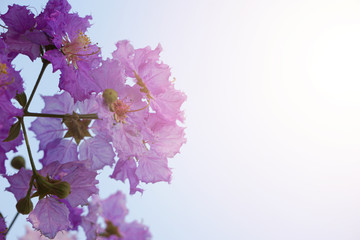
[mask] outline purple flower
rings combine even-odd
[[[66,230],[70,228],[69,211],[65,204],[61,203],[56,199],[52,197],[47,197],[39,201],[33,211],[29,214],[28,221],[32,224],[35,229],[40,231],[44,235],[49,238],[54,238],[59,231]]]
[[[19,72],[14,69],[7,55],[6,56],[7,51],[6,46],[0,38],[0,173],[3,174],[6,172],[4,163],[7,158],[5,154],[10,151],[16,151],[16,147],[22,143],[22,134],[12,141],[8,142],[2,142],[7,138],[9,134],[10,127],[15,123],[15,117],[23,115],[22,110],[14,107],[11,101],[16,95],[17,93],[21,93],[24,91],[23,86],[23,81],[20,76]]]
[[[45,166],[52,162],[57,161],[64,163],[76,161],[80,160],[89,162],[89,167],[94,170],[102,169],[106,165],[112,165],[115,157],[112,147],[108,140],[100,133],[89,139],[91,126],[89,120],[72,119],[71,121],[63,123],[61,119],[50,118],[52,119],[38,118],[32,124],[30,129],[35,132],[37,138],[40,142],[39,150],[44,150],[44,157],[41,161]],[[98,102],[94,99],[90,99],[74,104],[74,100],[69,93],[65,92],[51,97],[43,97],[45,103],[45,107],[41,112],[55,114],[70,114],[76,111],[82,114],[94,113],[98,112]],[[77,131],[79,126],[86,127],[80,133],[80,137],[78,134],[72,135],[72,131]]]
[[[104,200],[101,200],[97,197],[93,197],[93,199],[89,205],[89,211],[87,216],[83,217],[83,223],[82,225],[85,231],[88,240],[96,239],[129,240],[144,240],[151,239],[151,234],[149,231],[148,227],[142,224],[135,221],[129,223],[125,221],[125,218],[128,213],[128,209],[126,207],[126,202],[125,195],[119,191]],[[97,223],[98,218],[102,218],[105,222],[105,226]]]
[[[57,162],[53,162],[39,171],[39,175],[35,177],[35,182],[30,193],[31,197],[39,196],[39,200],[32,212],[29,215],[28,219],[35,229],[41,231],[42,234],[53,239],[58,231],[76,229],[80,222],[81,209],[75,207],[87,204],[87,200],[91,195],[99,193],[96,185],[98,182],[95,178],[97,173],[89,170],[81,162],[61,164]],[[22,168],[18,173],[12,176],[7,176],[10,186],[6,190],[12,192],[18,201],[26,196],[32,174],[31,170],[26,170]],[[64,186],[60,183],[67,183],[70,187],[68,193],[63,196]]]
[[[20,199],[25,197],[29,187],[30,180],[32,175],[32,171],[30,170],[26,170],[23,168],[21,168],[18,173],[15,174],[11,176],[5,176],[9,182],[10,186],[5,189],[5,190],[13,193],[17,201],[21,200]]]
[[[8,31],[2,35],[5,41],[8,46],[9,55],[13,58],[20,53],[28,56],[32,61],[40,56],[40,51],[41,45],[48,45],[49,41],[47,37],[41,30],[37,28],[37,23],[34,14],[24,6],[20,6],[15,4],[10,6],[8,12],[0,16],[6,25],[8,29]]]
[[[17,151],[16,147],[22,144],[23,138],[21,132],[16,139],[8,142],[3,142],[3,140],[7,138],[9,134],[10,126],[15,123],[15,116],[22,116],[22,111],[14,107],[4,94],[0,98],[0,174],[6,174],[5,163],[6,158],[6,153],[12,151],[16,152]]]
[[[41,232],[32,230],[29,226],[26,226],[26,234],[18,240],[48,240],[48,238],[42,235]],[[55,237],[54,240],[75,240],[77,239],[75,235],[71,235],[67,232],[61,231],[63,232],[58,232]]]
[[[89,98],[91,92],[99,92],[99,87],[95,82],[90,72],[94,69],[99,66],[101,58],[99,57],[100,49],[96,44],[92,44],[89,38],[85,33],[90,24],[91,16],[81,17],[76,13],[69,13],[70,5],[64,0],[50,0],[43,12],[39,15],[37,19],[44,32],[48,35],[51,40],[52,47],[46,51],[43,57],[52,63],[54,71],[61,70],[61,75],[59,85],[60,89],[67,90],[76,101]]]
[[[2,215],[0,213],[0,240],[5,240],[6,233],[7,231],[7,227],[4,219]]]
[[[14,97],[15,97],[17,93],[21,93],[24,91],[23,86],[23,81],[18,71],[15,70],[11,64],[11,62],[9,61],[7,56],[3,54],[0,54],[0,96],[5,95],[9,100]]]

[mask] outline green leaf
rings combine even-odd
[[[4,140],[2,141],[4,142],[8,142],[13,140],[17,138],[20,133],[20,127],[21,129],[20,121],[18,121],[10,127],[9,133],[8,137]]]
[[[20,94],[16,94],[15,98],[19,103],[22,107],[26,107],[25,106],[27,102],[27,97],[25,93],[26,92],[24,92]]]

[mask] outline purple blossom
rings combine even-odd
[[[69,183],[71,187],[71,192],[67,198],[65,198],[69,203],[71,207],[75,207],[79,205],[87,204],[87,199],[93,194],[98,192],[96,185],[99,181],[95,179],[97,173],[86,168],[84,164],[80,162],[74,162],[62,164],[58,162],[54,162],[49,165],[44,167],[39,173],[44,176],[48,176],[52,179],[60,180],[65,181]]]
[[[75,207],[86,204],[88,204],[87,200],[91,195],[99,193],[96,185],[98,182],[95,178],[97,173],[89,170],[82,163],[76,162],[61,164],[57,162],[53,162],[39,171],[40,176],[47,176],[48,181],[53,182],[57,182],[61,181],[66,182],[70,185],[70,194],[63,199],[59,199],[57,196],[49,194],[39,200],[34,209],[29,215],[28,219],[32,224],[34,228],[40,231],[44,235],[53,239],[58,231],[65,230],[76,229],[81,222],[80,217],[82,210]],[[30,170],[26,170],[22,168],[20,171],[12,176],[7,176],[10,186],[5,190],[12,192],[17,200],[19,200],[25,196],[28,189],[30,180],[32,173]],[[37,193],[39,183],[35,177],[36,185],[32,187],[32,192]]]
[[[5,220],[1,214],[0,215],[0,240],[5,240],[6,233],[7,231],[7,227],[5,221]]]
[[[97,197],[93,197],[93,198],[89,205],[89,210],[88,215],[83,217],[83,227],[86,233],[87,239],[91,240],[96,238],[97,239],[128,240],[144,240],[151,239],[151,235],[149,231],[148,227],[136,221],[129,223],[125,221],[125,218],[128,213],[128,210],[126,206],[126,202],[125,195],[119,191],[114,194],[108,197],[107,199],[101,200]],[[105,222],[106,226],[97,223],[98,218],[102,218]]]
[[[58,200],[54,198],[50,197],[45,198],[40,200],[39,201],[34,209],[29,215],[28,220],[33,226],[37,230],[41,231],[42,234],[49,238],[54,238],[58,232],[62,230],[66,230],[70,228],[69,211],[65,204],[62,203]]]
[[[41,161],[45,166],[55,161],[63,163],[78,161],[79,160],[89,162],[89,167],[94,170],[102,169],[104,166],[113,164],[115,155],[112,146],[101,132],[92,138],[84,137],[78,146],[74,137],[68,138],[64,138],[69,129],[69,127],[62,123],[62,120],[53,118],[49,119],[41,118],[37,118],[31,125],[31,129],[36,134],[36,138],[40,141],[39,150],[44,150],[44,157]],[[90,99],[74,104],[74,100],[69,93],[65,92],[64,93],[50,97],[43,97],[46,105],[42,111],[43,113],[62,114],[70,114],[75,111],[79,112],[79,114],[98,113],[98,102],[94,99]],[[87,128],[90,132],[91,125]]]
[[[48,45],[49,43],[47,36],[39,29],[36,27],[37,23],[34,14],[24,6],[20,6],[15,4],[11,6],[10,5],[7,13],[0,16],[6,25],[9,30],[1,36],[5,39],[5,41],[8,46],[9,55],[13,58],[20,53],[28,56],[32,61],[40,56],[40,51],[41,45]]]
[[[100,49],[96,44],[92,44],[89,38],[85,33],[90,24],[91,16],[81,17],[76,13],[69,13],[70,5],[65,0],[53,0],[48,2],[43,12],[38,17],[39,24],[52,41],[52,49],[47,50],[43,57],[52,63],[54,71],[60,70],[61,74],[59,88],[69,92],[76,101],[89,98],[91,92],[99,92],[99,87],[95,82],[90,72],[94,69],[99,66],[101,58],[99,57]]]
[[[41,232],[32,230],[29,226],[26,226],[26,234],[18,240],[48,240],[48,238],[42,235]],[[55,237],[54,240],[75,240],[77,239],[75,235],[71,235],[67,232],[61,231],[63,232],[58,232]]]
[[[21,168],[18,173],[15,174],[11,176],[5,176],[9,182],[10,186],[5,189],[5,190],[13,193],[17,201],[21,200],[20,199],[25,197],[29,187],[30,180],[32,175],[32,171],[30,170],[26,170],[23,168]]]
[[[7,160],[6,153],[12,151],[16,152],[17,151],[16,147],[20,145],[21,145],[23,138],[21,132],[17,138],[9,142],[4,142],[2,141],[8,137],[8,136],[11,125],[15,123],[15,116],[21,116],[22,112],[18,109],[14,107],[4,94],[0,97],[0,174],[6,174],[5,163],[6,158]]]

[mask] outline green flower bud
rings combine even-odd
[[[22,214],[29,214],[33,209],[33,204],[29,197],[24,197],[17,202],[16,207],[17,211]]]
[[[61,199],[63,199],[67,197],[71,192],[71,188],[69,183],[64,181],[59,181],[61,182],[54,183],[52,186],[51,190],[52,194],[57,196]]]
[[[118,96],[118,94],[115,90],[108,88],[103,91],[103,95],[102,95],[106,104],[109,105],[113,103],[117,100]]]
[[[48,182],[49,178],[46,178],[40,175],[38,175],[35,177],[36,181],[36,185],[37,193],[36,191],[35,196],[39,196],[40,199],[44,198],[47,194],[50,194],[51,190],[51,185],[52,185],[49,181]]]
[[[11,166],[16,169],[19,170],[22,168],[25,168],[25,159],[21,156],[18,156],[14,157],[11,161]]]
[[[64,181],[54,180],[53,180],[48,177],[44,177],[40,175],[36,175],[36,185],[37,191],[34,196],[39,196],[41,200],[42,199],[47,195],[55,195],[62,199],[66,198],[71,192],[71,188],[69,183]]]

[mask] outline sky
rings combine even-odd
[[[82,15],[91,14],[93,18],[88,34],[93,42],[98,42],[104,57],[110,57],[117,41],[127,39],[138,49],[150,45],[153,49],[160,43],[163,48],[161,59],[172,68],[172,77],[176,78],[176,88],[186,93],[188,98],[184,105],[187,142],[176,157],[168,161],[173,173],[171,184],[163,183],[143,185],[144,195],[128,196],[129,220],[141,220],[150,227],[154,240],[204,239],[275,240],[358,240],[360,236],[360,110],[360,71],[360,1],[236,0],[200,0],[196,1],[133,0],[69,1],[73,11]],[[31,90],[40,68],[40,62],[31,63],[27,58],[18,58],[15,63]],[[101,196],[106,197],[118,189],[128,192],[128,185],[106,178],[111,170],[105,169],[99,186]],[[1,211],[10,220],[15,213],[14,198],[10,193],[1,192]],[[58,74],[54,74],[48,69],[44,78],[49,81],[40,85],[39,93],[48,94],[50,88],[56,92]],[[21,216],[10,233],[9,239],[15,239],[24,233],[25,216]],[[46,1],[19,1],[18,4],[29,4],[40,13]],[[36,97],[31,108],[40,111],[43,105],[40,97]],[[0,9],[3,14],[13,1],[3,0]],[[0,192],[7,186],[7,181],[0,180]],[[33,138],[33,152],[38,148]]]

